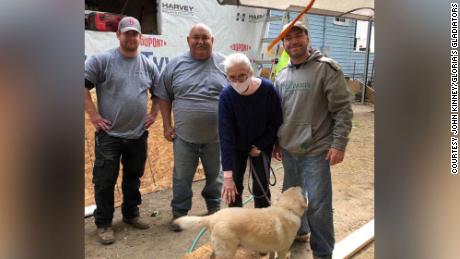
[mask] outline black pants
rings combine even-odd
[[[122,213],[124,218],[133,218],[139,216],[139,210],[138,205],[141,204],[140,183],[140,179],[143,175],[147,156],[147,140],[148,134],[147,130],[139,139],[123,139],[110,136],[103,131],[98,131],[95,137],[95,161],[93,171],[93,180],[95,192],[95,199],[97,208],[94,212],[95,222],[98,228],[111,226],[114,212],[114,190],[119,172],[120,159],[123,166],[122,192],[123,194]]]
[[[243,180],[244,182],[244,176],[246,169],[248,158],[252,161],[258,177],[262,185],[262,189],[256,179],[252,171],[252,189],[254,197],[254,208],[260,208],[269,207],[270,203],[265,198],[262,190],[264,190],[270,200],[271,196],[269,188],[269,173],[271,172],[265,170],[264,161],[262,154],[257,157],[250,157],[248,152],[235,152],[234,157],[234,162],[233,179],[235,183],[238,193],[239,193],[236,197],[235,202],[229,204],[229,207],[242,207],[242,194],[244,187]],[[269,156],[268,154],[267,157],[268,163],[267,167],[269,171],[271,157],[271,151]],[[249,169],[251,173],[251,168],[249,168]]]

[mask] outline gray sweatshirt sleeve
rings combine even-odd
[[[326,96],[328,100],[328,109],[331,114],[334,121],[333,132],[333,138],[332,147],[344,151],[348,142],[348,136],[351,130],[353,113],[351,105],[352,95],[348,87],[341,70],[336,70],[331,67],[328,67],[324,84]]]

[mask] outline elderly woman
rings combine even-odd
[[[236,53],[228,56],[224,62],[227,78],[230,82],[230,86],[226,87],[221,93],[219,103],[219,131],[221,150],[221,161],[224,172],[224,181],[222,191],[222,199],[231,207],[242,207],[243,180],[248,158],[253,166],[250,171],[253,175],[253,183],[254,207],[261,208],[270,206],[269,174],[271,154],[275,142],[278,129],[282,122],[282,113],[279,98],[271,81],[261,78],[253,78],[253,71],[249,60],[244,54]]]

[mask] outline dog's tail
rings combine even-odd
[[[184,216],[175,220],[174,223],[180,226],[181,229],[188,229],[202,227],[208,227],[208,217],[198,216]]]

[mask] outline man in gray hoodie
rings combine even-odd
[[[308,196],[309,206],[302,219],[302,223],[298,233],[297,240],[306,242],[311,231],[310,244],[314,258],[331,258],[335,242],[334,235],[332,205],[332,189],[330,167],[343,161],[348,138],[352,124],[351,93],[348,89],[342,72],[338,64],[333,60],[324,56],[319,52],[309,48],[308,30],[303,24],[297,22],[283,39],[283,45],[291,60],[287,68],[281,71],[276,80],[275,85],[282,101],[283,117],[283,123],[278,132],[278,143],[275,148],[273,156],[277,159],[282,159],[284,170],[284,179],[283,190],[293,186],[301,186]]]

